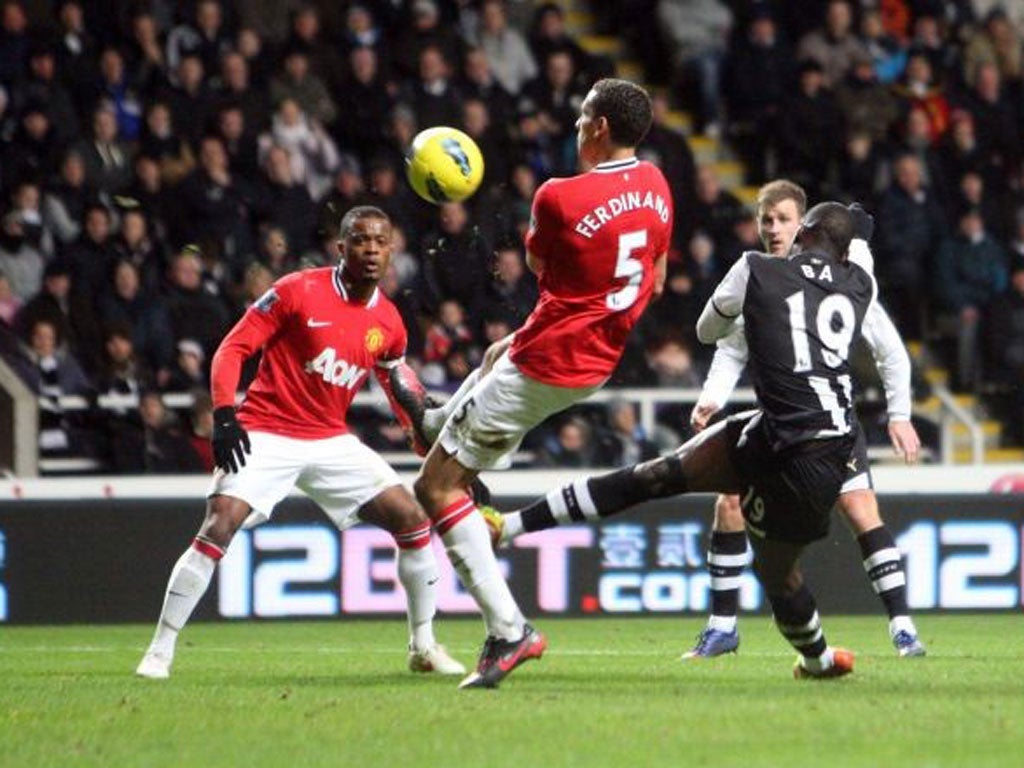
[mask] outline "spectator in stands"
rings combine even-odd
[[[7,130],[2,138],[2,153],[0,153],[0,180],[5,188],[9,188],[23,180],[46,178],[55,168],[55,161],[59,154],[60,147],[57,142],[57,135],[50,121],[45,105],[39,102],[30,102],[24,106],[13,134]]]
[[[693,153],[684,135],[667,124],[669,105],[666,93],[656,92],[652,97],[652,126],[638,148],[638,155],[658,166],[664,174],[672,192],[675,206],[673,225],[673,247],[679,251],[694,226],[693,202],[696,194],[696,166]]]
[[[965,106],[973,115],[979,141],[989,148],[997,164],[1004,168],[1013,168],[1021,156],[1020,137],[1015,110],[1004,91],[1003,83],[999,68],[993,63],[982,63],[977,66],[971,89],[965,101]]]
[[[16,185],[11,194],[11,212],[15,213],[22,224],[26,241],[33,247],[39,250],[45,259],[49,260],[55,252],[54,238],[43,217],[41,207],[41,193],[39,183],[34,180],[23,180]]]
[[[368,165],[368,187],[365,194],[365,203],[380,208],[386,212],[394,223],[408,231],[415,237],[423,230],[420,211],[422,204],[415,196],[408,184],[399,178],[398,172],[392,159],[388,154],[380,154],[371,158]]]
[[[906,65],[907,52],[900,40],[906,37],[901,33],[892,34],[886,29],[881,11],[876,8],[865,8],[861,17],[860,30],[861,43],[869,55],[873,69],[878,81],[885,85],[892,83],[901,75]]]
[[[166,55],[167,66],[172,71],[176,70],[181,61],[193,54],[207,71],[213,71],[222,55],[232,48],[232,42],[223,22],[223,12],[219,0],[199,0],[195,5],[194,21],[174,27],[167,36]]]
[[[344,117],[336,121],[333,128],[335,138],[339,145],[352,152],[364,162],[385,148],[381,128],[386,122],[393,105],[387,82],[381,72],[378,54],[372,47],[362,46],[352,49],[348,56],[350,76],[344,87],[337,92],[339,114]]]
[[[917,157],[922,173],[922,182],[930,188],[942,205],[947,205],[954,194],[951,185],[955,186],[957,180],[948,178],[944,172],[944,168],[929,118],[924,109],[920,107],[914,107],[904,118],[898,127],[898,140],[892,145],[892,154],[897,157],[903,154],[911,154]]]
[[[696,196],[694,208],[694,220],[700,224],[718,246],[730,238],[734,224],[743,214],[745,210],[743,203],[732,193],[724,189],[713,166],[709,165],[702,165],[697,169]]]
[[[273,115],[271,130],[259,137],[260,156],[265,160],[271,146],[276,145],[287,150],[293,182],[304,186],[312,199],[318,199],[330,188],[332,179],[339,162],[339,153],[336,145],[319,122],[305,113],[295,99],[284,98]]]
[[[205,358],[202,347],[196,340],[185,338],[178,341],[176,347],[177,354],[168,379],[163,389],[169,392],[207,391],[209,387],[209,378],[206,373]]]
[[[797,54],[801,60],[811,59],[821,64],[825,87],[830,88],[835,87],[842,83],[857,57],[870,56],[862,43],[856,36],[853,27],[853,12],[849,0],[828,0],[823,26],[808,33],[799,42]]]
[[[30,329],[27,356],[33,366],[30,386],[40,397],[39,440],[40,454],[44,456],[88,452],[91,448],[81,428],[82,420],[64,409],[58,400],[64,395],[84,395],[91,390],[92,386],[75,357],[63,346],[55,326],[45,320],[37,320]]]
[[[583,417],[576,415],[565,417],[555,432],[544,440],[536,458],[535,466],[544,467],[588,467],[595,466],[596,443],[593,439],[593,430],[591,424]]]
[[[989,145],[978,142],[973,115],[966,110],[957,108],[951,115],[951,129],[944,138],[939,151],[946,179],[960,179],[965,173],[972,172],[980,174],[990,188],[998,189],[1006,170],[1002,158],[997,156]]]
[[[463,100],[461,127],[477,143],[485,159],[484,178],[478,193],[485,193],[498,184],[507,183],[511,162],[507,152],[510,139],[507,131],[504,126],[495,125],[491,119],[486,102],[475,97]]]
[[[913,36],[910,42],[910,49],[912,53],[923,55],[927,58],[938,82],[946,82],[960,78],[960,49],[948,39],[948,34],[944,23],[939,15],[926,11],[914,17]]]
[[[262,89],[255,87],[251,81],[249,63],[241,53],[230,52],[221,57],[219,85],[215,95],[219,105],[234,105],[243,111],[244,124],[250,133],[257,133],[263,130],[269,125],[271,109],[266,95]]]
[[[203,472],[210,473],[214,470],[215,465],[211,441],[214,422],[212,400],[208,392],[204,390],[193,392],[194,401],[189,413],[189,423],[190,431],[188,435],[189,443],[201,462]]]
[[[442,23],[440,11],[435,0],[415,0],[411,6],[411,26],[406,26],[399,34],[393,47],[392,61],[400,77],[407,78],[416,77],[419,69],[420,53],[426,46],[435,46],[440,49],[445,60],[454,64],[461,60],[462,43],[457,34],[451,26]]]
[[[291,249],[299,254],[312,246],[314,230],[316,225],[316,210],[307,188],[296,180],[293,174],[295,167],[290,158],[291,153],[282,146],[274,144],[265,151],[264,167],[267,184],[266,217],[265,222],[284,231]]]
[[[1007,437],[1018,443],[1024,439],[1024,242],[1015,255],[1010,275],[1010,288],[993,301],[990,307],[986,337],[989,367],[987,379],[1010,389],[1010,415],[1003,423]],[[1019,224],[1019,240],[1024,241],[1024,221]]]
[[[6,212],[0,220],[0,269],[8,278],[11,290],[16,297],[25,303],[40,290],[45,266],[45,259],[40,249],[26,237],[27,224],[16,210]]]
[[[428,309],[437,309],[445,299],[453,299],[464,307],[472,306],[486,284],[491,266],[491,246],[472,223],[464,205],[457,202],[450,202],[438,206],[437,227],[425,237],[421,251],[424,259],[422,299]]]
[[[826,176],[830,162],[836,155],[836,137],[842,135],[842,119],[832,94],[826,89],[823,68],[817,60],[809,59],[800,63],[798,87],[784,102],[779,122],[779,173],[804,187],[812,198],[819,197],[822,182]]]
[[[202,59],[195,52],[186,52],[176,67],[172,85],[161,94],[161,99],[166,102],[171,112],[173,124],[192,142],[197,141],[203,134],[209,116],[214,106],[214,99],[206,84],[206,72]]]
[[[333,187],[320,202],[318,218],[319,230],[323,232],[336,232],[342,216],[351,207],[364,202],[366,192],[361,163],[356,157],[348,153],[340,155],[338,169],[334,176]]]
[[[122,54],[116,47],[111,46],[104,49],[99,57],[100,77],[94,98],[96,102],[104,101],[112,105],[116,115],[119,138],[127,142],[132,142],[139,138],[142,124],[142,104],[134,83],[128,80]]]
[[[776,144],[777,123],[783,101],[791,90],[796,79],[792,52],[778,33],[775,22],[767,9],[762,6],[751,18],[746,34],[733,45],[725,62],[723,76],[723,97],[728,110],[728,136],[747,166],[749,182],[759,182],[768,177],[767,154]],[[676,216],[680,215],[682,206],[677,203]]]
[[[440,48],[435,45],[427,45],[420,50],[418,76],[407,81],[401,91],[399,99],[413,108],[419,126],[456,125],[460,117],[462,97],[451,77],[451,65],[444,57]]]
[[[169,335],[170,320],[166,305],[160,296],[144,288],[138,266],[129,259],[120,259],[113,268],[110,280],[98,297],[98,318],[103,327],[121,327],[130,328],[134,351],[154,374],[156,378],[154,383],[161,385],[167,380],[173,357],[173,338]]]
[[[13,328],[15,317],[21,308],[23,304],[22,300],[13,293],[10,280],[4,272],[0,269],[0,324],[9,328]]]
[[[121,323],[110,325],[104,334],[104,363],[96,379],[96,391],[98,395],[137,395],[155,386],[154,374],[136,355],[133,339],[133,329],[129,326]],[[114,415],[123,418],[128,415],[127,409],[111,409]]]
[[[569,51],[554,50],[543,61],[543,71],[541,75],[525,84],[521,98],[530,100],[539,113],[539,118],[555,145],[556,171],[556,175],[572,175],[577,168],[575,125],[586,91],[578,86],[572,57]]]
[[[285,52],[281,72],[270,81],[270,98],[272,103],[280,105],[284,100],[293,100],[309,118],[323,125],[330,125],[337,116],[337,108],[324,81],[310,71],[308,56],[302,48],[292,47]]]
[[[171,186],[175,185],[191,172],[195,166],[195,157],[189,144],[173,124],[171,111],[165,102],[155,101],[146,106],[145,123],[141,131],[140,152],[159,161],[163,183]]]
[[[173,258],[170,273],[170,285],[166,298],[171,330],[175,342],[187,338],[196,339],[202,347],[205,359],[209,360],[230,325],[225,305],[202,289],[202,264],[196,248],[186,247]]]
[[[54,36],[58,44],[57,52],[58,70],[67,80],[67,84],[72,97],[76,102],[76,111],[81,117],[87,114],[94,108],[90,101],[92,94],[92,87],[98,78],[97,55],[97,44],[85,23],[82,0],[70,0],[61,4],[58,11],[59,28]]]
[[[460,91],[466,99],[475,98],[484,101],[487,106],[492,122],[498,125],[507,126],[514,118],[516,111],[515,99],[494,76],[486,52],[478,47],[472,47],[466,52],[462,78],[459,84]]]
[[[634,404],[622,399],[616,399],[609,402],[607,407],[608,417],[608,429],[599,437],[600,449],[597,459],[597,464],[603,466],[629,466],[658,457],[659,453],[657,445],[650,440],[638,420]]]
[[[443,362],[458,347],[463,347],[472,343],[474,339],[473,334],[466,321],[465,309],[457,301],[449,299],[441,302],[437,314],[437,318],[427,331],[423,357],[426,362]]]
[[[655,341],[650,347],[647,354],[647,364],[654,373],[659,387],[693,388],[702,386],[702,375],[695,367],[692,355],[691,346],[680,336],[670,333]]]
[[[837,105],[842,116],[844,126],[847,132],[865,132],[875,141],[881,141],[885,139],[892,125],[898,117],[898,105],[889,88],[880,82],[870,55],[864,52],[854,54],[849,72],[835,90]]]
[[[905,116],[915,109],[921,109],[928,119],[930,130],[930,139],[933,144],[938,142],[949,128],[950,107],[943,84],[935,79],[930,60],[924,53],[915,52],[910,55],[903,77],[893,87],[893,91],[899,101],[901,114]]]
[[[882,290],[883,302],[892,314],[903,336],[910,339],[921,339],[926,293],[926,278],[932,256],[947,232],[942,208],[932,191],[924,184],[920,160],[914,154],[903,154],[894,161],[894,180],[879,200],[876,245],[876,270]]]
[[[277,226],[264,226],[261,233],[258,259],[260,263],[268,269],[272,276],[271,280],[284,276],[298,267],[298,259],[294,249],[290,247],[288,236],[285,229]]]
[[[124,52],[129,79],[144,93],[149,93],[157,89],[164,80],[167,69],[164,49],[161,43],[157,20],[152,12],[143,6],[133,12],[130,21],[130,36]]]
[[[218,110],[216,135],[221,139],[228,157],[229,171],[237,176],[248,184],[253,184],[258,181],[260,172],[259,161],[259,149],[257,136],[249,129],[244,109],[238,103],[224,102]]]
[[[42,204],[43,224],[53,234],[57,244],[62,247],[72,242],[79,236],[86,206],[89,201],[95,197],[95,191],[86,182],[86,169],[81,154],[76,150],[70,150],[65,153],[61,162],[58,177],[47,186]]]
[[[204,238],[214,239],[231,268],[239,274],[255,252],[251,230],[253,213],[258,211],[260,203],[255,190],[241,179],[237,179],[229,170],[227,154],[222,141],[214,136],[205,136],[200,144],[199,165],[178,187],[177,197],[182,209],[182,236],[197,241]]]
[[[110,103],[102,102],[92,114],[92,134],[91,138],[79,144],[78,149],[85,163],[87,182],[99,191],[111,195],[122,194],[132,182],[132,153],[130,147],[119,137],[116,114]]]
[[[598,61],[586,52],[566,30],[565,19],[565,12],[561,6],[554,2],[546,2],[539,5],[535,10],[529,37],[529,46],[535,62],[546,62],[550,54],[556,51],[566,51],[571,57],[578,84],[586,90],[595,80],[610,74],[611,68],[610,62]]]
[[[65,146],[78,138],[79,130],[79,118],[71,94],[63,83],[57,68],[54,48],[48,42],[39,41],[32,45],[29,61],[29,76],[20,89],[24,102],[45,105],[49,122],[53,126],[57,143],[61,146]]]
[[[974,207],[967,207],[959,216],[957,234],[943,241],[937,253],[932,283],[932,289],[938,311],[951,314],[956,330],[957,346],[956,383],[961,390],[973,391],[979,382],[979,330],[988,306],[1007,286],[1007,257],[1002,247],[987,234],[981,211]]]
[[[29,55],[31,40],[29,34],[29,20],[22,2],[13,2],[4,2],[0,19],[0,83],[10,86],[16,83],[23,74]]]
[[[370,48],[380,55],[383,54],[382,47],[385,42],[384,31],[378,23],[368,6],[360,3],[353,3],[349,8],[346,14],[342,36],[342,46],[345,53],[357,48]]]
[[[1019,207],[1012,215],[1010,221],[1011,226],[1008,240],[1010,257],[1014,266],[1018,263],[1024,263],[1024,207]]]
[[[520,248],[514,244],[505,244],[496,249],[492,276],[475,307],[474,316],[479,320],[489,311],[500,310],[515,328],[521,325],[533,309],[538,297],[536,278],[526,267]]]
[[[949,206],[950,220],[954,220],[965,208],[972,208],[978,210],[984,223],[987,234],[997,240],[1003,241],[1007,233],[1003,228],[998,209],[993,196],[989,192],[981,175],[973,171],[969,171],[960,177],[951,205]]]
[[[995,66],[1001,80],[1018,82],[1024,72],[1022,65],[1022,32],[1014,27],[1003,7],[997,6],[985,15],[983,26],[972,34],[967,42],[964,52],[964,80],[969,83],[976,82],[979,68],[983,65],[991,65]]]
[[[95,300],[102,290],[111,271],[116,255],[111,229],[111,212],[103,203],[96,201],[87,206],[84,216],[84,228],[78,239],[67,248],[65,252],[72,269],[74,291]]]
[[[136,268],[146,293],[154,294],[158,291],[167,267],[166,254],[161,244],[151,236],[149,223],[145,210],[132,198],[121,198],[120,203],[120,226],[114,241],[115,258],[119,261],[124,260],[130,261]]]
[[[306,54],[312,73],[326,84],[329,92],[336,93],[342,90],[344,67],[342,59],[335,46],[328,42],[322,33],[320,14],[319,10],[311,4],[301,4],[292,14],[290,37],[285,48],[301,50]],[[352,17],[354,10],[358,18],[360,6],[355,6],[348,10],[348,16]],[[361,8],[363,15],[369,18],[369,12]]]
[[[131,429],[126,429],[116,435],[112,445],[112,465],[118,474],[168,474],[198,472],[202,469],[201,459],[192,448],[189,440],[176,423],[177,419],[168,413],[158,392],[151,391],[141,394],[138,410],[141,425]]]
[[[698,118],[701,131],[716,135],[720,132],[719,111],[721,72],[732,22],[732,13],[726,4],[717,0],[659,0],[656,11],[663,35],[669,47],[677,78],[696,79],[699,91]]]
[[[826,196],[848,203],[873,201],[882,188],[887,171],[882,145],[873,141],[870,135],[864,132],[855,132],[847,136],[843,146],[843,154],[838,158],[835,169],[835,176],[830,179],[832,184]]]
[[[522,35],[508,24],[507,13],[504,0],[483,0],[480,12],[480,25],[473,43],[481,48],[486,54],[495,77],[509,93],[514,95],[519,93],[524,84],[538,75],[538,67]]]

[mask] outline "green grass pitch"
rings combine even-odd
[[[545,659],[523,666],[497,691],[457,691],[456,680],[406,672],[403,622],[344,622],[196,624],[184,632],[170,681],[137,680],[132,673],[152,630],[142,626],[0,628],[0,766],[341,766],[450,767],[647,766],[900,766],[1022,766],[1024,757],[1024,619],[1019,615],[992,616],[924,616],[918,622],[930,653],[926,659],[900,660],[893,654],[881,617],[825,617],[829,640],[858,652],[855,674],[836,681],[794,681],[790,675],[794,656],[764,616],[741,618],[743,642],[738,656],[686,664],[677,660],[700,627],[700,618],[545,620],[538,623],[552,641]],[[442,620],[437,631],[455,655],[470,665],[483,635],[479,621]]]

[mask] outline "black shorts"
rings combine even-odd
[[[845,483],[853,477],[863,474],[859,457],[851,470],[851,460],[857,457],[857,433],[842,437],[810,441],[781,451],[774,451],[766,434],[759,412],[747,412],[733,417],[734,423],[728,427],[735,432],[734,463],[746,488],[741,504],[749,533],[757,537],[802,544],[806,544],[828,536],[832,509]],[[861,451],[866,463],[866,450],[862,442]]]

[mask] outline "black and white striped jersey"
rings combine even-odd
[[[851,262],[840,262],[824,254],[806,251],[784,259],[761,253],[748,252],[736,263],[717,288],[704,313],[697,330],[703,341],[713,341],[730,327],[733,319],[742,314],[750,356],[750,371],[774,449],[779,450],[807,441],[851,434],[856,424],[853,401],[853,387],[848,360],[852,342],[861,334],[862,322],[876,294],[875,280],[863,267]]]

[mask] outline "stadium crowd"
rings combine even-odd
[[[568,33],[561,5],[511,0],[436,0],[344,2],[5,0],[0,15],[0,353],[41,396],[40,449],[43,456],[86,455],[115,473],[210,469],[208,365],[220,339],[248,305],[291,269],[335,262],[337,220],[352,204],[377,204],[394,219],[396,236],[392,266],[383,284],[410,329],[409,356],[430,388],[451,391],[479,361],[484,348],[522,323],[538,294],[522,252],[533,193],[547,178],[575,173],[575,118],[591,82],[614,71],[611,59],[589,53]],[[601,26],[630,46],[655,84],[655,123],[642,154],[662,167],[675,193],[677,214],[666,290],[635,332],[612,385],[700,386],[709,351],[694,342],[694,321],[716,283],[743,250],[760,246],[754,213],[722,185],[712,165],[697,167],[685,137],[666,125],[669,109],[682,105],[694,112],[699,130],[721,139],[744,161],[749,185],[782,175],[801,183],[814,201],[827,197],[864,203],[878,221],[873,246],[882,296],[905,338],[927,340],[946,360],[961,391],[1005,391],[1019,427],[1024,373],[1024,5],[974,0],[621,0],[591,4]],[[618,403],[596,414],[578,410],[535,437],[537,462],[572,466],[627,463],[677,443],[678,434],[643,434],[631,405]],[[418,129],[440,124],[460,126],[479,143],[487,163],[482,189],[465,204],[427,205],[404,182],[403,155]],[[67,411],[59,395],[139,394],[139,409]],[[404,436],[383,414],[366,413],[360,436],[374,449],[400,448]],[[197,392],[187,419],[167,413],[159,392]]]

